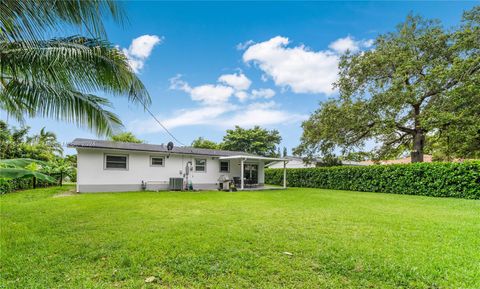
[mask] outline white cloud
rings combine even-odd
[[[273,79],[276,85],[283,87],[290,87],[294,93],[319,93],[332,94],[334,90],[331,84],[336,80],[337,76],[339,57],[333,51],[311,51],[303,45],[291,48],[286,46],[290,43],[288,38],[278,36],[266,41],[252,45],[244,52],[243,57],[244,62],[255,62],[263,72]]]
[[[372,39],[356,41],[353,37],[347,36],[348,37],[338,39],[330,44],[329,48],[336,52],[341,54],[345,53],[349,51],[353,53],[357,52],[361,49],[364,48],[368,48],[372,46],[374,42],[374,40]]]
[[[216,105],[210,105],[194,108],[177,110],[169,117],[157,116],[168,129],[190,126],[209,126],[225,128],[229,128],[238,125],[245,127],[251,127],[257,125],[263,126],[283,124],[302,121],[308,118],[309,116],[292,113],[279,109],[277,104],[273,101],[263,102],[252,103],[248,105],[240,106],[230,104]],[[135,120],[128,125],[128,129],[134,129],[139,133],[155,133],[163,130],[154,120],[148,119],[146,120]]]
[[[167,128],[172,129],[178,127],[198,125],[206,125],[214,123],[221,115],[235,108],[234,106],[225,105],[221,106],[205,106],[197,108],[176,110],[171,118],[163,118],[159,115],[158,118],[162,119],[162,122]],[[155,120],[151,119],[145,120],[136,120],[129,124],[128,128],[133,129],[139,133],[153,133],[162,131],[162,129]]]
[[[165,119],[163,123],[166,127],[170,128],[174,128],[178,127],[196,125],[208,125],[216,122],[219,117],[224,114],[236,108],[234,106],[226,105],[220,106],[207,106],[198,108],[190,109],[185,109],[177,111],[176,116],[169,118]]]
[[[353,53],[358,51],[359,47],[357,43],[354,39],[349,36],[346,36],[348,37],[338,39],[330,44],[329,48],[339,53],[344,53],[348,51],[352,52]]]
[[[270,101],[266,102],[255,102],[248,105],[247,108],[248,110],[261,109],[270,109],[277,108],[280,106],[274,101]]]
[[[269,103],[265,108],[262,104],[258,104],[257,103],[258,107],[250,105],[249,108],[241,112],[237,112],[229,118],[224,120],[223,125],[230,127],[237,125],[244,127],[252,127],[256,125],[263,126],[275,125],[282,124],[291,123],[300,121],[305,120],[308,116],[290,113],[286,111],[275,109],[269,108]]]
[[[224,128],[228,128],[237,125],[248,127],[256,125],[265,126],[290,123],[305,120],[307,116],[289,112],[280,108],[274,101],[269,101],[248,103],[247,100],[271,99],[275,95],[275,91],[270,88],[264,88],[249,90],[252,82],[242,72],[222,75],[218,78],[217,83],[192,86],[182,79],[182,75],[178,75],[170,79],[170,89],[180,90],[189,94],[192,100],[196,101],[200,106],[175,111],[171,116],[158,116],[166,127],[173,128],[191,126],[211,126]],[[141,133],[151,133],[161,131],[160,127],[150,120],[138,120],[131,123],[129,127],[134,127]],[[238,98],[241,104],[234,104],[229,101],[233,95]]]
[[[289,88],[296,93],[323,93],[329,95],[335,92],[333,84],[337,79],[338,75],[338,67],[340,55],[348,50],[354,52],[373,46],[373,40],[365,40],[357,41],[353,38],[349,36],[337,40],[331,43],[328,50],[313,51],[304,45],[289,47],[290,42],[287,37],[277,36],[266,41],[250,45],[243,55],[243,61],[246,63],[254,63],[263,71],[262,80],[265,81],[267,77],[271,78],[277,86],[283,87],[282,90]]]
[[[182,77],[182,75],[181,74],[177,74],[176,76],[169,79],[170,83],[170,84],[169,88],[173,90],[180,90],[190,93],[191,89],[190,85],[188,83],[181,79]]]
[[[192,100],[201,102],[206,105],[214,105],[221,104],[227,102],[230,97],[234,94],[234,89],[229,86],[208,84],[192,87],[187,83],[181,79],[181,75],[177,75],[177,76],[170,79],[170,89],[176,89],[184,91],[190,94]]]
[[[235,94],[235,95],[238,99],[239,101],[243,102],[249,98],[249,94],[245,91],[237,91]]]
[[[250,86],[252,82],[242,73],[236,73],[234,74],[225,74],[220,76],[218,80],[218,81],[230,86],[237,90],[247,90]]]
[[[263,98],[267,99],[272,98],[276,94],[274,90],[269,88],[265,89],[261,88],[263,89],[253,89],[250,93],[246,91],[238,91],[234,94],[238,99],[240,102],[244,102],[249,99],[254,99]]]
[[[233,88],[228,86],[218,85],[207,84],[192,88],[191,92],[191,96],[192,100],[204,102],[206,104],[215,104],[227,102],[229,98],[234,92]]]
[[[252,41],[254,40],[249,40],[242,43],[238,43],[236,46],[236,49],[239,50],[244,50],[256,42]]]
[[[180,74],[170,79],[170,89],[181,90],[189,94],[192,100],[200,102],[205,105],[218,105],[223,103],[227,103],[233,94],[240,102],[244,102],[249,99],[265,98],[266,99],[272,98],[275,94],[275,90],[268,88],[264,89],[253,89],[250,93],[246,90],[250,87],[251,82],[245,75],[240,73],[241,74],[226,74],[219,77],[218,81],[223,84],[206,84],[194,87],[191,87],[188,83],[181,79],[182,76]]]
[[[132,42],[129,48],[129,52],[132,56],[143,59],[149,57],[155,45],[160,44],[161,40],[158,36],[154,35],[142,35],[142,36],[135,38]]]
[[[162,39],[155,35],[143,35],[134,39],[133,39],[128,49],[124,48],[123,47],[122,51],[128,59],[129,64],[134,72],[138,73],[143,67],[146,60],[151,54],[152,51],[155,46],[161,43]]]
[[[264,98],[268,99],[273,97],[275,95],[275,91],[269,88],[265,89],[256,89],[252,90],[251,94],[253,99],[258,98]]]

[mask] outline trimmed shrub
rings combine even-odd
[[[33,187],[32,180],[31,178],[20,178],[18,179],[8,179],[10,180],[4,179],[0,179],[0,194],[3,194],[19,190],[28,189],[32,188]]]
[[[33,179],[31,178],[4,179],[0,178],[0,195],[20,190],[32,189],[33,187]],[[45,187],[58,185],[59,181],[60,181],[58,176],[57,175],[53,175],[51,176],[59,180],[55,183],[50,183],[45,181],[39,180],[36,181],[36,187]]]
[[[304,187],[371,192],[377,192],[442,197],[451,197],[473,199],[480,199],[480,161],[470,161],[462,163],[420,163],[396,165],[350,166],[345,166],[314,168],[287,169],[287,185],[293,187]],[[283,169],[265,169],[265,183],[279,185],[283,183]]]

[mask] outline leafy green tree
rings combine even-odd
[[[23,157],[23,148],[24,148],[23,144],[28,133],[29,128],[25,128],[18,129],[14,128],[10,129],[7,123],[0,120],[0,159],[6,159]]]
[[[249,153],[265,156],[275,157],[277,154],[276,149],[282,138],[277,130],[269,130],[256,126],[251,129],[246,129],[236,126],[235,129],[227,130],[226,134],[223,139],[222,148],[227,150],[248,152]]]
[[[287,150],[287,148],[285,147],[283,147],[283,157],[286,157],[288,155]]]
[[[21,122],[25,116],[33,117],[40,116],[74,123],[92,130],[99,134],[111,134],[121,123],[120,119],[108,109],[111,105],[107,99],[91,93],[100,91],[111,95],[126,96],[130,101],[144,105],[150,105],[150,98],[145,88],[128,64],[127,58],[120,50],[101,38],[105,37],[102,16],[110,15],[116,21],[122,21],[123,13],[116,1],[97,1],[93,0],[73,1],[21,1],[5,0],[0,7],[0,70],[0,107]],[[42,39],[47,32],[62,30],[67,31],[75,28],[89,32],[90,37],[76,36],[51,39]]]
[[[77,176],[76,175],[76,167],[74,167],[72,163],[66,158],[57,158],[47,163],[43,166],[42,171],[43,172],[50,175],[56,175],[59,177],[60,185],[64,184],[63,183],[64,178],[68,176],[71,180],[73,175]]]
[[[220,149],[220,145],[216,143],[213,141],[206,139],[202,137],[199,137],[193,141],[191,145],[193,147],[197,148],[216,149]]]
[[[314,163],[316,167],[324,167],[341,166],[342,164],[341,160],[336,156],[334,155],[328,154],[330,155],[324,155],[322,158],[316,159]]]
[[[144,141],[137,138],[133,133],[129,132],[124,132],[111,136],[111,138],[110,139],[114,141],[120,142],[139,143],[144,143]]]
[[[74,155],[69,155],[65,156],[66,161],[67,161],[73,165],[75,168],[77,165],[77,156],[76,154]]]
[[[5,122],[0,121],[0,159],[5,159],[26,158],[47,161],[53,160],[54,159],[61,155],[62,148],[60,143],[57,140],[55,134],[42,129],[39,135],[29,136],[29,127],[15,128],[9,128]]]
[[[336,84],[339,89],[340,97],[322,103],[317,111],[302,125],[304,130],[299,147],[295,150],[297,154],[313,156],[320,152],[326,154],[340,151],[343,155],[352,151],[365,149],[366,140],[378,144],[374,151],[379,158],[397,156],[407,151],[411,152],[412,162],[422,162],[425,150],[431,150],[431,145],[426,142],[430,136],[436,136],[457,144],[464,143],[457,152],[461,155],[478,155],[479,140],[480,68],[480,7],[475,8],[464,14],[462,24],[455,29],[447,31],[440,25],[439,21],[428,20],[415,16],[408,16],[405,22],[399,25],[396,31],[379,36],[375,41],[374,49],[354,54],[346,54],[342,59],[339,66],[339,79]]]
[[[343,160],[360,162],[361,161],[369,160],[374,158],[374,157],[371,153],[367,152],[351,152],[341,158]]]

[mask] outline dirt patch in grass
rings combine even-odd
[[[66,197],[74,196],[79,195],[73,187],[72,189],[70,189],[61,193],[53,195],[53,198]]]

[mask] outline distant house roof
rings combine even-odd
[[[384,165],[393,164],[406,164],[411,163],[411,157],[404,157],[402,158],[390,160],[381,160],[377,162],[370,160],[359,162],[363,165],[369,165],[380,164]],[[425,154],[424,157],[424,162],[432,162],[432,156],[430,155]]]
[[[161,145],[151,144],[144,144],[120,142],[100,140],[77,138],[67,145],[70,147],[77,148],[89,148],[104,149],[121,150],[168,153],[197,155],[218,156],[218,157],[225,156],[236,156],[240,155],[249,156],[256,156],[256,155],[243,152],[235,151],[220,150],[210,149],[196,148],[184,146],[174,146],[172,150],[168,152],[167,146],[162,144]]]

